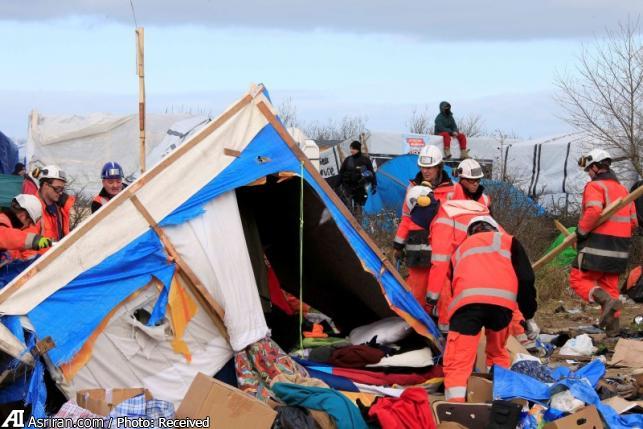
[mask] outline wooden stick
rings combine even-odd
[[[557,229],[565,236],[567,236],[571,235],[571,233],[561,222],[556,219],[554,219],[554,224]]]
[[[146,150],[145,121],[145,114],[146,110],[145,101],[145,91],[144,68],[144,27],[140,27],[135,30],[137,45],[137,72],[139,84],[139,106],[138,110],[139,114],[139,130],[140,134],[139,138],[140,144],[140,170],[142,174],[146,169]]]
[[[186,283],[192,292],[206,310],[216,327],[229,343],[229,335],[223,321],[225,313],[224,310],[209,292],[189,266],[179,254],[173,244],[165,233],[158,225],[149,212],[140,201],[136,195],[132,195],[131,200],[134,205],[155,232],[163,244],[168,254],[173,260]]]
[[[607,220],[622,208],[637,199],[643,196],[643,187],[639,187],[625,197],[617,199],[604,209],[599,219],[592,229],[593,231],[595,229]],[[552,260],[564,250],[575,242],[577,237],[576,232],[567,236],[560,245],[531,265],[533,269],[537,270],[541,268]]]

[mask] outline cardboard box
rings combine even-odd
[[[468,381],[467,388],[467,402],[479,403],[483,403],[492,402],[493,398],[493,382],[489,380],[482,377],[475,376],[471,376]]]
[[[77,404],[81,407],[86,409],[98,415],[106,416],[111,412],[114,407],[128,399],[144,393],[146,400],[150,400],[153,398],[151,394],[147,389],[139,388],[98,389],[91,389],[81,390],[77,392]]]
[[[277,414],[270,406],[256,399],[233,387],[212,378],[200,372],[193,381],[185,397],[176,412],[177,418],[203,418],[210,417],[210,426],[217,428],[255,428],[259,429],[264,428],[268,429],[272,426]]]
[[[604,429],[605,427],[595,406],[588,406],[575,413],[549,423],[545,425],[543,429]]]

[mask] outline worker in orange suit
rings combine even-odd
[[[75,201],[75,197],[69,195],[64,192],[67,179],[65,173],[59,167],[52,165],[41,168],[39,177],[40,185],[38,193],[42,206],[42,230],[44,236],[49,237],[55,241],[59,241],[70,232],[70,223],[71,211]]]
[[[393,244],[396,259],[400,261],[403,253],[406,258],[406,265],[408,269],[408,276],[406,281],[419,304],[424,306],[428,279],[428,275],[431,262],[431,250],[429,242],[429,228],[438,208],[438,202],[433,195],[431,188],[425,181],[425,185],[412,187],[407,194],[405,203],[409,211],[408,221],[400,224]]]
[[[469,200],[452,200],[441,204],[430,228],[431,262],[427,284],[426,305],[427,310],[432,316],[438,315],[438,327],[443,332],[448,332],[448,319],[446,310],[451,296],[451,289],[448,274],[450,259],[454,251],[466,238],[467,225],[472,218],[483,215],[490,215],[487,207],[477,202]]]
[[[41,204],[37,197],[27,194],[19,194],[13,199],[9,208],[4,208],[0,209],[0,252],[8,251],[10,259],[27,259],[35,254],[34,250],[44,249],[51,246],[51,240],[40,235]]]
[[[448,401],[464,403],[468,379],[472,373],[482,328],[485,327],[487,366],[497,365],[507,368],[512,364],[506,346],[510,325],[515,309],[519,308],[528,319],[533,319],[537,306],[534,273],[524,248],[514,237],[502,231],[496,221],[490,215],[471,218],[467,230],[467,237],[451,257],[449,273],[451,280],[453,297],[448,307],[449,331],[444,356],[445,396]]]
[[[601,309],[599,326],[604,327],[610,336],[618,335],[620,331],[620,311],[622,304],[619,298],[618,280],[620,274],[626,272],[631,244],[631,238],[638,224],[634,203],[624,206],[597,228],[596,225],[602,211],[614,201],[628,195],[627,189],[621,184],[610,168],[612,159],[609,153],[602,149],[594,149],[579,159],[579,165],[589,174],[591,181],[584,187],[580,218],[577,229],[577,258],[573,261],[570,276],[570,287],[585,301],[600,303]]]
[[[453,200],[464,199],[476,201],[490,208],[491,199],[485,192],[485,187],[479,183],[484,176],[481,165],[475,159],[469,158],[460,162],[454,172],[454,176],[460,180],[454,186],[454,193]]]

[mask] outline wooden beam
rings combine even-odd
[[[390,261],[373,241],[363,230],[352,214],[326,181],[322,177],[298,146],[279,120],[278,120],[264,101],[260,101],[256,104],[258,108],[294,153],[297,158],[304,163],[304,167],[331,200],[338,208],[342,214],[346,217],[357,232],[367,244],[383,262],[384,267],[408,290],[411,290]]]
[[[228,148],[224,148],[224,154],[228,156],[237,157],[237,158],[241,156],[241,152],[240,151]]]
[[[151,180],[165,171],[174,161],[182,156],[209,136],[240,111],[253,101],[253,96],[248,93],[234,105],[193,137],[170,153],[152,169],[148,171],[136,181],[126,188],[130,192],[122,192],[117,195],[107,204],[85,221],[58,245],[52,248],[20,275],[14,282],[0,290],[0,303],[4,302],[29,280],[39,272],[44,269],[68,248],[77,242],[82,236],[126,201],[138,190],[144,186]]]
[[[599,219],[592,230],[594,230],[622,208],[628,204],[643,196],[643,187],[639,187],[624,198],[619,198],[613,202],[603,210]],[[566,236],[562,243],[541,258],[532,265],[532,269],[536,270],[541,268],[552,260],[568,247],[576,242],[577,235],[574,233]]]
[[[139,156],[140,168],[141,173],[145,172],[146,168],[146,150],[145,121],[146,115],[144,67],[144,27],[140,27],[135,30],[136,36],[137,58],[137,71],[139,87],[139,101],[138,105],[139,117],[139,134],[140,152]]]
[[[567,236],[571,235],[571,233],[561,222],[556,219],[554,219],[554,224],[557,229],[565,236]]]
[[[215,325],[223,336],[229,341],[229,335],[223,321],[225,314],[223,307],[216,301],[182,257],[178,253],[167,235],[158,225],[136,195],[132,195],[131,200],[134,205],[155,232],[163,244],[168,254],[173,260],[186,283],[192,292],[208,312],[208,313]]]

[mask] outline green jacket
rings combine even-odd
[[[451,105],[448,102],[444,101],[439,104],[440,109],[440,113],[436,116],[435,121],[434,133],[438,134],[442,132],[446,132],[450,134],[459,131],[455,120],[452,113],[453,112],[445,113],[445,109]]]

